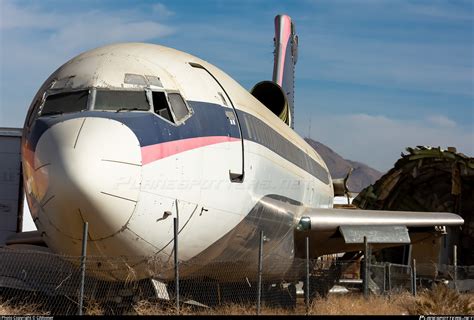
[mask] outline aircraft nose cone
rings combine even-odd
[[[110,237],[124,229],[133,213],[138,200],[141,177],[141,154],[139,141],[135,135],[126,125],[111,119],[88,117],[68,120],[54,125],[43,134],[38,142],[35,153],[35,167],[38,175],[42,175],[43,186],[42,199],[37,199],[40,204],[39,216],[39,224],[46,234],[45,241],[51,246],[63,251],[60,237],[48,237],[48,232],[79,240],[82,239],[82,227],[84,222],[89,222],[89,240],[100,240]]]

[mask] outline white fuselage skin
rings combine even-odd
[[[330,177],[324,182],[279,154],[250,139],[222,137],[211,143],[203,143],[198,136],[174,141],[187,141],[187,145],[144,145],[138,133],[113,117],[142,115],[148,112],[159,121],[164,121],[151,110],[118,112],[104,111],[67,113],[48,116],[38,116],[45,98],[52,93],[99,89],[136,90],[179,92],[193,110],[190,118],[174,126],[180,131],[199,112],[192,103],[204,103],[232,113],[233,109],[258,119],[327,171],[326,166],[319,155],[299,136],[235,81],[217,68],[191,55],[161,46],[137,43],[111,45],[89,51],[69,61],[52,74],[39,91],[32,104],[26,121],[23,145],[23,165],[26,194],[33,218],[46,243],[55,252],[71,255],[80,255],[83,223],[89,222],[88,255],[107,257],[121,257],[137,268],[151,258],[165,264],[172,260],[173,248],[173,218],[179,217],[179,261],[191,261],[240,224],[264,196],[278,195],[301,203],[303,207],[330,208],[333,204],[333,190]],[[124,81],[124,74],[152,75],[160,78],[162,86],[131,84]],[[108,270],[107,277],[122,281],[128,272],[121,270]],[[42,121],[50,124],[38,135],[35,131]],[[239,181],[230,181],[229,172],[243,175]],[[229,119],[232,130],[238,128],[239,123]],[[89,97],[88,108],[93,109],[94,99]],[[141,278],[151,275],[144,271],[136,276]],[[298,212],[294,212],[293,227],[298,220]],[[225,252],[227,244],[223,243],[220,251]],[[190,63],[199,64],[202,68],[192,67]],[[292,259],[292,252],[288,252],[287,259]]]

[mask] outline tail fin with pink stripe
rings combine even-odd
[[[274,54],[274,58],[273,81],[279,85],[282,88],[286,95],[290,111],[290,126],[294,129],[294,71],[297,60],[298,37],[295,33],[295,28],[291,18],[287,15],[277,15],[275,18],[275,34],[274,43],[275,47]]]

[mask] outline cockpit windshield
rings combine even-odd
[[[66,113],[77,112],[87,110],[89,90],[83,90],[81,91],[68,92],[53,94],[47,96],[40,114],[43,116]]]
[[[108,90],[97,90],[95,98],[94,110],[117,111],[128,111],[133,110],[150,111],[150,105],[146,95],[146,91],[130,91]]]
[[[83,90],[48,94],[45,99],[39,114],[41,116],[48,116],[66,113],[80,112],[85,110],[112,111],[118,112],[123,111],[153,111],[160,116],[171,122],[181,123],[193,113],[179,93],[175,92],[140,90],[111,90],[91,88],[90,90]]]

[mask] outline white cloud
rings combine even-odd
[[[59,11],[43,6],[38,2],[26,4],[0,0],[0,126],[20,126],[23,122],[27,107],[39,86],[55,69],[79,53],[108,43],[132,41],[137,42],[150,40],[167,36],[175,32],[174,28],[159,21],[162,15],[158,15],[152,19],[144,17],[143,13],[137,10],[89,10],[69,11],[65,10]],[[172,11],[166,11],[166,7],[162,5],[153,9],[170,15]],[[10,90],[8,86],[12,84],[20,84],[23,91],[15,90]]]
[[[473,95],[473,77],[474,69],[472,63],[466,64],[467,61],[471,61],[472,47],[471,43],[433,43],[423,42],[417,43],[401,40],[397,41],[357,38],[336,34],[329,29],[301,36],[300,65],[306,66],[298,68],[298,76],[305,78],[314,78],[316,73],[320,79],[394,88],[401,88],[409,90],[419,90],[438,93]]]
[[[363,114],[349,114],[341,116],[324,116],[312,119],[312,128],[311,137],[327,145],[347,159],[363,162],[377,169],[384,171],[392,167],[406,147],[414,147],[419,145],[446,148],[450,146],[456,147],[458,151],[470,156],[474,156],[474,130],[473,126],[463,127],[458,125],[448,118],[441,116],[433,116],[426,119],[414,119],[410,120],[392,119],[384,116]],[[302,127],[300,132],[307,132]],[[432,122],[438,122],[435,127]]]
[[[170,35],[175,31],[172,27],[150,20],[143,19],[136,12],[108,11],[91,10],[80,12],[50,12],[43,8],[32,6],[20,6],[12,2],[4,1],[2,5],[0,28],[9,30],[28,29],[32,31],[47,30],[39,39],[32,39],[42,41],[44,46],[50,48],[59,48],[64,52],[77,49],[91,48],[101,44],[122,41],[141,41]],[[152,11],[159,13],[158,17],[173,14],[163,5],[158,3],[152,6]],[[28,46],[31,42],[21,38],[14,41]],[[9,38],[12,42],[16,38]]]
[[[408,13],[413,13],[418,15],[435,19],[447,19],[459,21],[462,20],[473,21],[472,11],[471,13],[465,10],[460,6],[456,5],[456,3],[450,3],[446,1],[438,1],[437,3],[434,1],[426,3],[412,3],[408,2],[402,2],[402,8]],[[470,3],[465,3],[468,5]]]
[[[169,17],[174,15],[174,12],[167,8],[164,4],[160,3],[156,3],[152,6],[152,10],[154,14],[164,18]]]
[[[37,6],[19,6],[13,2],[4,0],[0,2],[0,29],[32,28],[43,29],[52,27],[59,17],[53,13],[42,11]]]
[[[173,33],[175,29],[153,21],[128,21],[120,17],[109,16],[99,12],[93,12],[91,13],[83,14],[81,18],[71,22],[55,31],[51,36],[49,40],[51,44],[62,46],[64,50],[68,51],[75,50],[82,50],[109,43],[125,41],[143,41],[169,35]],[[88,20],[88,24],[83,22]]]
[[[452,120],[445,116],[441,115],[433,115],[428,117],[427,116],[427,121],[433,124],[434,125],[442,127],[447,127],[452,128],[456,127],[456,122]]]
[[[474,20],[472,1],[380,1],[366,0],[344,1],[315,0],[313,9],[304,14],[307,23],[297,24],[303,18],[294,16],[300,36],[300,54],[298,76],[310,79],[317,77],[325,81],[332,81],[355,84],[439,94],[460,94],[473,97],[474,91],[472,53],[472,27]]]

